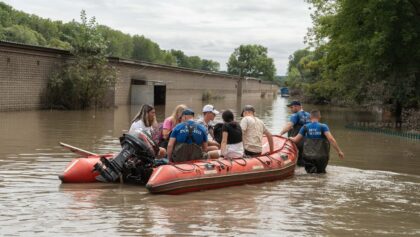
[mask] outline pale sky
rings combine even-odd
[[[285,75],[287,68],[288,58],[294,51],[305,47],[303,40],[311,23],[309,5],[302,0],[209,0],[205,1],[191,0],[79,0],[2,0],[14,8],[45,18],[67,22],[73,19],[80,20],[80,10],[85,9],[89,18],[95,16],[98,23],[121,31],[125,33],[143,35],[158,43],[162,49],[178,49],[183,51],[188,55],[219,61],[222,70],[226,70],[226,63],[233,50],[243,44],[260,44],[268,48],[268,55],[274,59],[278,75]]]

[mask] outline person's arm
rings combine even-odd
[[[169,137],[169,135],[171,131],[168,129],[163,129],[162,131],[162,135],[165,140],[167,140]]]
[[[303,137],[300,133],[294,137],[293,137],[288,138],[296,144],[300,142]]]
[[[344,154],[341,150],[332,134],[328,131],[326,132],[324,132],[324,134],[327,138],[330,143],[332,144],[333,148],[337,151],[339,158],[344,159]]]
[[[176,138],[170,138],[168,143],[167,150],[167,157],[170,162],[171,160],[171,158],[175,142],[176,142]]]
[[[286,123],[286,124],[281,131],[279,135],[281,136],[285,133],[286,133],[292,129],[294,124],[293,123],[289,121],[289,122]]]
[[[274,150],[274,147],[272,134],[267,130],[263,133],[267,136],[268,143],[269,141],[270,152],[271,154]]]
[[[207,152],[208,144],[208,142],[206,141],[202,143],[202,150],[205,152]]]
[[[209,124],[208,130],[209,134],[213,139],[214,141],[214,130],[213,126],[210,126]]]
[[[222,135],[221,148],[220,148],[222,152],[222,154],[225,154],[227,145],[228,133],[229,132],[223,131]]]
[[[169,138],[170,133],[175,126],[172,126],[172,121],[169,116],[169,118],[165,119],[162,126],[162,137],[166,140],[170,139]]]
[[[295,137],[290,137],[289,139],[293,141],[296,144],[300,142],[303,138],[307,132],[308,129],[307,128],[305,124],[303,127],[301,127],[298,133]]]
[[[247,122],[247,117],[245,117],[241,120],[240,125],[240,126],[243,132],[245,132],[247,128],[248,123]]]

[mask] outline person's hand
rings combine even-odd
[[[340,159],[344,159],[344,154],[341,150],[340,152],[339,150],[338,155]]]

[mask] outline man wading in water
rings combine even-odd
[[[313,110],[310,114],[310,118],[311,122],[303,126],[300,130],[298,135],[294,137],[290,138],[293,142],[298,143],[303,139],[303,150],[302,155],[304,163],[305,169],[308,173],[324,173],[329,160],[330,142],[342,160],[344,157],[344,153],[342,152],[332,134],[331,134],[327,125],[319,122],[321,115],[319,110]]]
[[[302,109],[302,104],[298,101],[292,101],[291,103],[287,105],[291,110],[293,114],[291,116],[289,121],[285,126],[280,133],[281,137],[284,133],[288,132],[288,137],[295,137],[299,132],[302,126],[310,122],[310,114]],[[304,163],[302,157],[302,152],[303,144],[304,143],[300,142],[296,144],[299,152],[298,157],[297,165],[300,166],[304,166]]]

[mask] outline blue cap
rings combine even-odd
[[[182,115],[194,115],[194,111],[190,109],[185,109],[182,113]]]
[[[301,106],[301,103],[300,102],[295,100],[295,101],[290,102],[290,103],[286,106],[289,107],[297,105],[295,106]]]

